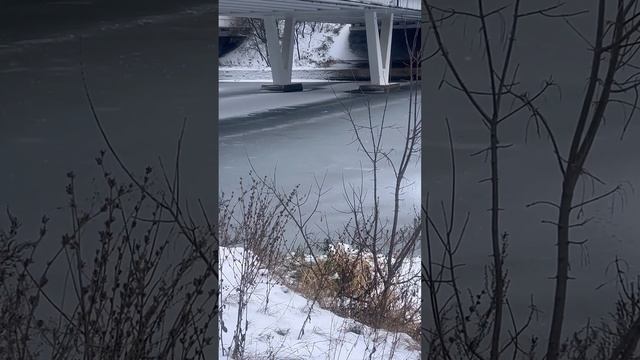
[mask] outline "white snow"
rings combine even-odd
[[[329,48],[328,55],[330,58],[345,61],[362,60],[361,57],[352,52],[349,46],[348,38],[351,25],[347,25],[342,27],[339,34],[335,37],[332,46]]]
[[[322,29],[314,32],[306,31],[304,35],[298,35],[298,46],[294,48],[294,63],[293,68],[297,70],[314,69],[330,66],[335,67],[334,62],[339,61],[359,60],[358,56],[351,52],[349,48],[348,39],[350,25],[328,24],[322,24]],[[219,66],[228,70],[245,70],[268,69],[267,65],[255,49],[255,42],[252,38],[248,38],[245,42],[235,49],[219,59]],[[266,53],[263,46],[261,46],[263,53]]]
[[[249,322],[248,326],[245,359],[329,359],[333,360],[360,359],[420,359],[420,348],[418,343],[406,334],[375,330],[350,319],[343,318],[331,312],[315,306],[309,311],[310,301],[267,276],[267,271],[263,270],[257,281],[256,287],[249,301],[246,318]],[[244,250],[239,247],[232,248],[220,247],[221,279],[221,294],[220,359],[230,359],[229,351],[237,321],[238,299],[236,290],[242,265]],[[308,315],[310,316],[302,334],[301,329]],[[375,352],[370,356],[375,347]]]

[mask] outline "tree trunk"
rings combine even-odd
[[[564,315],[566,299],[569,264],[569,240],[570,216],[573,196],[578,176],[578,168],[574,166],[568,166],[565,181],[563,181],[561,200],[558,217],[557,230],[557,259],[556,282],[554,301],[554,308],[553,312],[546,359],[549,360],[557,360],[559,356],[560,344],[564,319]]]
[[[491,138],[491,145],[490,149],[491,153],[491,171],[492,193],[491,222],[491,236],[494,267],[495,287],[494,291],[495,311],[494,326],[493,324],[491,347],[490,359],[495,360],[499,358],[500,352],[500,340],[503,314],[504,282],[502,270],[502,257],[499,228],[499,189],[498,154],[497,121],[493,121],[490,128]]]

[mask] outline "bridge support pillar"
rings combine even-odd
[[[280,38],[277,22],[277,18],[273,16],[263,18],[266,35],[268,57],[271,67],[273,84],[263,86],[263,89],[281,91],[302,91],[302,84],[291,84],[292,74],[293,54],[295,39],[295,34],[294,30],[295,20],[293,16],[289,15],[284,18],[285,23],[282,38]]]
[[[375,86],[389,86],[390,61],[393,24],[393,14],[379,14],[374,11],[367,11],[365,14],[365,23],[371,84]],[[380,19],[380,26],[377,24]]]

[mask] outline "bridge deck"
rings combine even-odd
[[[284,14],[293,14],[298,21],[318,21],[336,23],[347,23],[362,22],[364,11],[373,10],[379,13],[393,13],[396,20],[420,20],[420,0],[219,0],[219,15],[225,16],[263,18],[269,16],[280,16]]]

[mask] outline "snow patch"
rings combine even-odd
[[[374,351],[371,359],[420,359],[420,348],[418,343],[406,334],[375,330],[356,321],[344,318],[317,306],[311,307],[311,301],[269,278],[265,269],[257,279],[257,283],[249,302],[245,319],[249,321],[246,337],[246,358],[256,359],[271,358],[283,359],[338,360],[361,359]],[[244,255],[244,249],[240,247],[220,247],[221,285],[221,326],[220,359],[230,359],[228,347],[232,344],[233,334],[237,322],[238,296],[235,290],[239,281]],[[308,321],[302,333],[301,329],[304,322]]]
[[[298,41],[294,48],[294,64],[293,68],[297,70],[325,68],[339,62],[359,59],[349,48],[348,40],[350,25],[334,24],[321,24],[319,29],[314,31],[299,29]],[[260,46],[262,54],[266,54],[265,46],[250,35],[240,46],[219,59],[219,66],[241,70],[268,69],[268,65],[255,47]]]

